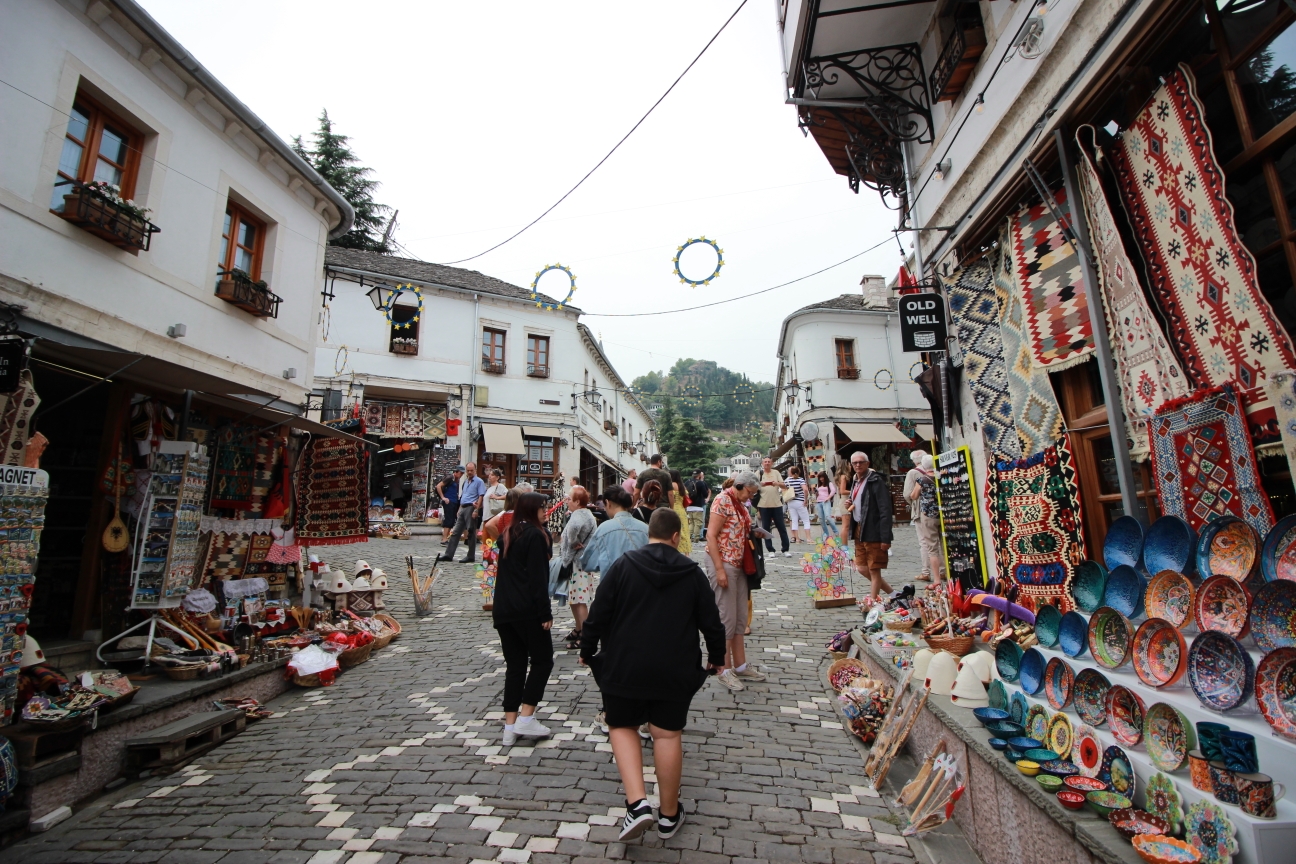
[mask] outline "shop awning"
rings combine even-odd
[[[518,426],[481,423],[485,445],[485,451],[491,453],[525,455],[526,451],[522,436],[522,428]]]
[[[917,424],[916,431],[919,436],[925,440],[931,441],[935,439],[935,432],[933,424]]]
[[[839,423],[834,425],[853,442],[860,443],[912,443],[910,439],[897,429],[893,423]]]
[[[199,391],[195,391],[195,395],[198,400],[210,403],[237,413],[242,422],[248,424],[259,424],[268,429],[283,425],[319,436],[345,439],[371,446],[372,442],[339,430],[308,418],[278,410],[256,401],[235,396]]]
[[[523,426],[522,429],[524,436],[535,438],[553,438],[561,433],[561,429],[554,427]]]

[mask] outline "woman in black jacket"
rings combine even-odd
[[[512,746],[518,737],[545,738],[551,732],[533,716],[554,665],[550,631],[553,617],[548,592],[549,570],[552,542],[543,526],[542,510],[547,501],[546,496],[532,491],[520,496],[508,528],[501,536],[499,561],[493,603],[493,624],[500,636],[506,666],[503,705],[505,713],[503,746]]]

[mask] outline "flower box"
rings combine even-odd
[[[417,341],[406,342],[393,339],[390,346],[391,353],[406,355],[418,355],[418,346]]]
[[[846,367],[841,367],[837,369],[837,376],[839,379],[858,380],[860,373],[858,368]]]
[[[493,362],[484,358],[482,360],[482,371],[494,374],[505,374],[507,365],[503,362]]]
[[[550,377],[550,370],[548,366],[527,365],[527,374],[529,377],[544,378]]]
[[[222,279],[217,283],[216,292],[217,297],[233,304],[256,317],[269,318],[277,318],[278,308],[283,299],[263,287],[264,283],[253,282],[250,277],[238,270],[221,272]]]
[[[161,230],[145,218],[134,213],[127,205],[119,203],[84,186],[78,185],[68,194],[64,196],[64,208],[59,216],[123,250],[138,252],[149,250],[151,235]]]

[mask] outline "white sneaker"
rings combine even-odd
[[[639,736],[644,740],[652,740],[651,731],[650,733],[649,723],[644,723],[638,728]]]
[[[724,686],[733,691],[740,691],[745,689],[742,682],[736,675],[732,669],[726,669],[716,676],[718,681]]]
[[[514,727],[514,731],[517,737],[532,738],[545,738],[551,736],[551,730],[543,725],[533,716],[519,717]]]
[[[595,721],[603,734],[609,734],[609,729],[606,720],[605,711],[600,711],[596,713]]]
[[[789,558],[793,558],[793,554],[789,551],[787,551],[783,553],[784,557]]]
[[[502,745],[509,748],[515,744],[518,736],[516,735],[515,727],[511,730],[507,725],[504,729],[502,739]]]
[[[755,682],[767,681],[767,675],[749,664],[746,668],[740,671],[735,671],[735,675],[742,680],[747,680]]]

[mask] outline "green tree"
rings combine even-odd
[[[679,470],[686,479],[694,470],[714,471],[716,457],[716,448],[706,428],[698,421],[685,417],[674,423],[669,439],[663,439],[663,452],[667,456],[669,467]]]
[[[346,234],[328,242],[336,246],[385,253],[392,251],[384,239],[386,217],[391,208],[375,202],[373,196],[380,183],[369,178],[373,170],[359,164],[359,159],[349,146],[349,137],[336,132],[326,110],[322,110],[319,120],[319,126],[312,136],[311,148],[307,149],[300,136],[293,136],[293,149],[305,160],[336,190],[352,205],[355,215],[353,226]]]
[[[668,443],[673,441],[680,418],[672,403],[672,399],[665,399],[656,417],[657,447],[660,452],[667,452]]]

